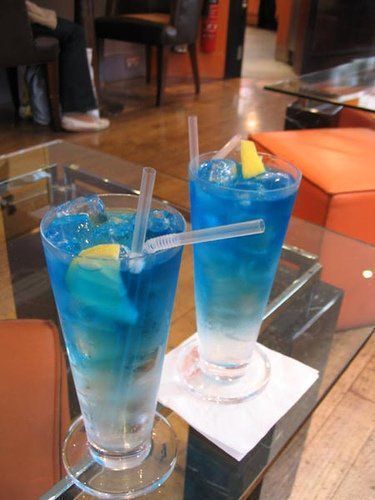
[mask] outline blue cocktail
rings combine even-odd
[[[253,178],[244,178],[240,161],[237,156],[223,160],[212,160],[213,153],[201,156],[198,161],[190,163],[190,188],[192,223],[193,230],[261,218],[265,223],[265,232],[258,235],[197,245],[194,248],[194,268],[195,290],[198,331],[198,348],[193,344],[187,348],[181,368],[185,380],[191,389],[208,399],[219,401],[239,401],[258,391],[266,383],[269,373],[267,363],[261,351],[256,348],[256,341],[275,275],[286,231],[300,180],[300,172],[287,162],[268,155],[263,155],[266,172]]]
[[[105,483],[104,470],[125,472],[131,470],[131,479],[122,480],[122,486],[139,493],[148,491],[162,482],[172,470],[175,458],[163,436],[161,443],[153,431],[157,397],[181,257],[181,249],[173,249],[150,255],[133,256],[130,251],[133,232],[137,198],[125,195],[107,195],[100,197],[80,198],[53,209],[47,213],[42,222],[43,243],[50,277],[81,409],[88,443],[88,450],[95,463],[102,465],[101,481]],[[146,239],[165,234],[183,231],[185,226],[182,216],[168,205],[155,203],[150,214]],[[69,462],[73,460],[67,451],[64,458],[68,471],[82,488],[82,479],[77,478]],[[87,486],[86,491],[95,494],[97,476]],[[150,464],[156,479],[154,484],[147,475]],[[157,416],[159,427],[167,425],[162,416]],[[71,432],[71,436],[80,432],[78,423]]]

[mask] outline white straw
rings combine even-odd
[[[142,254],[146,234],[149,215],[151,204],[156,172],[153,168],[147,167],[143,168],[141,184],[137,207],[131,250],[133,254]]]
[[[265,225],[263,219],[254,220],[238,223],[185,232],[169,234],[160,236],[147,240],[144,245],[144,251],[147,253],[154,253],[161,250],[167,250],[171,248],[177,247],[189,244],[194,244],[225,239],[264,233],[265,229]]]
[[[198,123],[197,116],[189,116],[188,119],[188,127],[189,143],[189,147],[190,161],[192,161],[197,158],[198,158],[199,154],[199,148],[198,127]]]
[[[241,134],[237,134],[231,138],[212,158],[215,159],[222,159],[227,157],[237,146],[240,143],[241,139]]]

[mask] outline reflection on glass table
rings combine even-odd
[[[292,218],[259,340],[263,344],[318,369],[321,373],[318,381],[241,462],[234,460],[189,426],[177,415],[160,405],[158,410],[168,418],[178,437],[179,451],[176,469],[167,482],[148,498],[205,499],[246,498],[256,489],[261,498],[261,481],[267,469],[279,456],[284,447],[294,436],[371,335],[375,322],[371,298],[375,296],[375,248],[298,219]],[[0,310],[1,318],[38,318],[58,322],[42,251],[39,230],[40,219],[51,205],[84,194],[99,192],[134,192],[140,184],[141,167],[99,152],[62,142],[56,142],[0,158],[0,199],[1,203],[0,248]],[[185,248],[168,347],[172,349],[195,332],[191,250]],[[77,498],[79,492],[62,473],[60,483],[54,485],[54,480],[39,494],[44,498]],[[72,420],[80,413],[70,374],[68,370],[70,416]],[[59,448],[54,455],[59,458],[62,452]],[[19,427],[13,429],[15,436]]]
[[[291,95],[303,98],[315,100],[342,106],[371,112],[375,112],[375,57],[356,59],[349,63],[344,64],[324,70],[311,73],[287,80],[277,82],[263,87],[268,90]]]

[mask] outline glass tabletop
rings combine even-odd
[[[333,104],[371,112],[375,112],[375,57],[356,59],[349,63],[343,64],[332,68],[303,75],[299,77],[281,81],[263,87],[268,90],[329,103]]]
[[[375,321],[372,304],[375,298],[375,247],[294,218],[290,225],[259,341],[269,347],[301,361],[319,370],[319,379],[299,401],[241,462],[237,462],[189,426],[178,415],[163,407],[158,408],[170,421],[177,435],[179,446],[178,463],[170,479],[148,498],[195,499],[222,499],[247,498],[285,446],[293,437],[371,335]],[[99,192],[136,192],[141,178],[141,167],[100,152],[59,141],[0,157],[0,198],[2,210],[0,220],[0,278],[3,285],[0,290],[0,318],[40,318],[58,322],[42,251],[39,230],[40,218],[50,206],[79,196]],[[174,310],[168,348],[172,349],[195,332],[195,323],[191,249],[185,249]],[[62,473],[59,484],[50,483],[50,491],[40,491],[41,498],[84,498]],[[69,372],[68,375],[70,416],[72,420],[80,413]],[[57,459],[62,454],[56,450]]]

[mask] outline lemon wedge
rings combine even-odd
[[[247,179],[258,175],[265,172],[265,169],[261,158],[258,154],[254,141],[245,140],[241,140],[241,152],[242,172],[243,178]]]
[[[79,255],[81,257],[93,257],[111,259],[115,260],[119,259],[120,249],[120,244],[100,244],[95,246],[82,250]]]
[[[70,264],[65,278],[68,289],[72,297],[80,308],[85,308],[87,316],[92,316],[96,322],[105,321],[115,321],[133,324],[137,321],[138,313],[129,296],[120,271],[121,263],[119,258],[120,252],[120,244],[101,244],[83,250]]]

